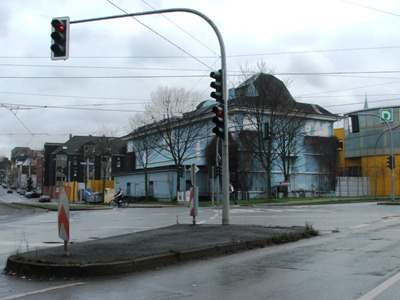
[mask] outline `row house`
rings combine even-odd
[[[10,186],[16,188],[23,188],[36,189],[37,173],[36,175],[37,169],[36,162],[43,155],[41,151],[32,150],[28,147],[15,147],[11,152],[10,168],[7,180]]]
[[[43,194],[47,194],[54,198],[59,198],[59,194],[62,187],[69,187],[69,196],[71,201],[77,201],[84,200],[86,196],[85,191],[89,189],[94,193],[103,194],[106,188],[114,188],[113,173],[125,172],[134,170],[134,153],[126,154],[126,142],[117,137],[95,136],[70,136],[70,139],[64,143],[46,143],[44,146],[44,157],[38,164],[42,170],[38,179],[38,185],[40,185]]]

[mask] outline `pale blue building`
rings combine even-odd
[[[335,176],[329,164],[334,161],[333,157],[327,157],[326,150],[333,136],[333,123],[338,120],[336,116],[318,105],[296,102],[290,94],[283,82],[271,75],[259,73],[253,76],[229,92],[229,117],[228,126],[230,137],[229,145],[235,145],[230,150],[230,179],[239,192],[245,191],[251,197],[264,196],[267,189],[265,168],[248,150],[241,139],[243,135],[258,137],[265,129],[266,122],[274,128],[275,132],[271,131],[272,145],[277,146],[279,134],[281,140],[289,130],[282,123],[278,127],[276,120],[298,120],[296,134],[288,135],[287,140],[292,139],[290,146],[292,150],[288,155],[281,155],[283,161],[290,162],[290,167],[286,172],[291,180],[286,180],[278,159],[271,161],[270,186],[283,185],[287,187],[290,196],[297,196],[302,193],[311,195],[317,191],[326,193],[335,190],[331,178]],[[143,153],[136,153],[136,164],[135,171],[115,175],[116,188],[121,187],[127,195],[145,196],[145,182],[147,181],[149,194],[159,199],[173,199],[177,197],[176,190],[177,180],[180,184],[180,190],[188,190],[191,184],[191,169],[194,165],[200,170],[195,174],[200,197],[209,197],[216,189],[215,172],[214,168],[216,155],[215,136],[212,132],[213,126],[211,108],[217,103],[213,101],[203,101],[194,111],[186,113],[174,120],[176,128],[191,130],[191,126],[196,125],[196,134],[190,143],[190,147],[182,158],[182,170],[177,166],[168,151],[162,150],[162,143],[157,145],[158,149],[152,153],[151,159],[147,159],[147,166],[143,169]],[[136,130],[122,138],[128,142],[128,152],[136,152],[139,137],[155,135],[154,124]],[[253,108],[255,104],[264,107],[258,118]],[[280,116],[273,108],[274,103],[280,107]],[[287,115],[282,115],[283,106],[292,110],[285,110]]]

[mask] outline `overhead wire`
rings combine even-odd
[[[203,65],[210,69],[211,69],[209,66],[202,61],[197,58],[187,51],[175,43],[165,37],[149,26],[139,20],[133,16],[131,18],[133,19],[152,32],[172,45],[198,62]],[[123,9],[109,0],[105,0],[115,7],[126,14],[128,14],[128,12]]]
[[[361,7],[372,10],[380,12],[386,14],[398,17],[400,17],[400,14],[398,14],[390,12],[376,8],[368,6],[358,3],[351,1],[345,0],[341,0],[339,1],[344,2],[353,5]]]
[[[371,50],[384,49],[388,49],[399,48],[399,46],[393,46],[391,47],[372,47],[364,48],[342,49],[308,50],[300,51],[278,52],[270,53],[254,54],[232,55],[227,56],[229,57],[255,56],[274,55],[297,54],[309,53],[322,52],[345,51]],[[314,73],[316,72],[308,73],[301,72],[297,73],[280,73],[280,75],[305,76],[333,76],[335,75],[346,76],[346,74],[350,74],[393,73],[397,73],[400,71],[373,71],[369,72],[328,72]],[[59,79],[70,78],[76,78],[80,79],[85,78],[93,79],[102,78],[163,78],[176,77],[183,77],[181,76],[118,76],[114,77],[102,76],[89,77],[75,76],[69,77],[55,77]],[[344,2],[387,13],[397,16],[399,15],[376,9],[362,5],[357,4],[350,1],[341,0]],[[13,78],[20,79],[22,78],[27,79],[50,79],[50,77],[0,77],[9,79]],[[198,58],[207,58],[205,57],[197,56],[197,58],[191,55],[187,52],[167,39],[161,36],[164,39],[176,46],[191,57],[199,61]],[[159,36],[160,34],[156,32],[138,20],[133,18],[138,22]],[[48,106],[48,108],[67,108],[64,106]],[[110,1],[106,0],[111,4],[115,6],[119,9],[123,11],[122,9],[118,7]],[[128,68],[122,67],[113,67],[116,69],[126,69]],[[188,58],[181,56],[182,57],[175,56],[177,57],[169,57],[172,58]],[[192,75],[191,77],[202,77],[199,75]],[[200,62],[208,68],[211,69],[208,65]],[[345,89],[346,90],[356,89],[362,87],[355,87],[357,88]],[[100,68],[110,68],[108,67],[97,67]],[[100,97],[92,97],[98,99]],[[164,56],[159,58],[165,58]],[[69,66],[73,68],[75,66]],[[133,69],[132,67],[127,69]],[[391,84],[390,82],[385,84]],[[382,83],[377,85],[383,85]],[[92,105],[98,105],[97,103]],[[76,105],[77,108],[80,105]],[[342,90],[336,90],[339,91],[344,91]],[[308,94],[311,95],[316,95],[314,94]],[[150,5],[144,1],[143,2]]]

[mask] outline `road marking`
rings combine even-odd
[[[398,220],[393,218],[391,219],[390,218],[382,220],[379,222],[383,223],[396,221]]]
[[[359,298],[357,299],[360,300],[369,300],[373,299],[386,290],[393,285],[399,281],[400,281],[400,273],[397,273],[397,274],[393,276],[366,294]]]
[[[87,283],[82,282],[78,282],[76,283],[68,284],[54,287],[40,290],[35,291],[27,293],[25,293],[14,295],[4,298],[0,299],[3,300],[9,300],[16,299],[32,295],[40,294],[43,293],[59,289],[67,288],[69,287],[83,285]]]
[[[370,224],[360,224],[358,225],[351,226],[348,228],[355,229],[362,228],[370,226]]]

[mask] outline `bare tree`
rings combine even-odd
[[[172,159],[177,171],[177,176],[179,176],[179,170],[192,154],[192,152],[198,142],[202,126],[202,122],[197,122],[193,119],[196,115],[190,115],[190,113],[200,101],[200,97],[198,93],[188,92],[183,89],[164,87],[159,87],[156,91],[151,94],[151,101],[145,107],[146,113],[146,117],[150,119],[153,123],[149,129],[154,132],[154,136],[158,137],[154,145],[154,149],[161,155],[168,159]],[[180,191],[180,180],[177,180],[176,191]]]
[[[284,180],[289,180],[290,175],[293,167],[298,150],[298,140],[304,123],[304,119],[306,115],[299,104],[291,96],[284,83],[273,76],[268,74],[260,73],[254,75],[245,81],[235,89],[236,95],[236,100],[232,101],[232,108],[240,111],[243,116],[243,121],[242,130],[238,136],[244,149],[253,154],[266,173],[266,186],[268,197],[271,197],[271,172],[274,164],[280,168],[284,176]]]
[[[156,144],[159,139],[157,135],[146,134],[146,130],[141,130],[145,123],[143,114],[138,114],[130,119],[131,126],[134,131],[135,135],[132,137],[130,145],[130,151],[132,151],[136,154],[137,164],[142,168],[144,172],[145,192],[145,200],[147,201],[149,197],[149,190],[148,181],[149,183],[148,174],[148,167],[152,160],[156,157],[157,153],[155,150]]]

